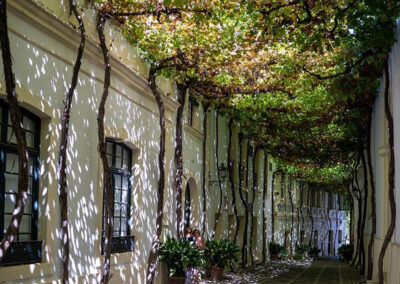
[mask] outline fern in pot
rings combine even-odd
[[[221,279],[224,269],[229,267],[239,262],[239,246],[226,240],[211,240],[206,242],[206,246],[204,252],[207,264],[211,267],[211,279],[216,280]]]
[[[191,268],[198,268],[198,269],[204,265],[204,255],[202,251],[194,247],[192,243],[186,241],[168,237],[166,242],[162,243],[158,255],[158,260],[166,264],[168,268],[168,279],[170,284],[176,284],[185,283],[185,273],[186,269]]]

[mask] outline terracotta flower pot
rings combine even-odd
[[[171,284],[185,284],[186,277],[180,276],[171,276],[169,277],[168,278],[168,283]]]
[[[224,269],[219,267],[211,267],[211,279],[213,280],[217,280],[221,279],[223,272]]]
[[[280,260],[280,257],[277,255],[271,255],[271,260],[276,260],[274,261],[279,260]]]

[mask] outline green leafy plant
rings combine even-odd
[[[304,255],[303,254],[299,254],[297,253],[293,255],[293,259],[296,260],[304,260]]]
[[[303,244],[299,244],[301,245],[296,245],[295,249],[295,253],[303,256],[307,253],[308,253],[308,252],[310,248],[310,246]]]
[[[269,242],[268,245],[269,251],[271,256],[272,255],[278,255],[285,249],[284,246],[281,245],[277,243],[273,242]]]
[[[311,257],[318,257],[318,255],[321,250],[314,246],[311,246],[308,251],[308,255]]]
[[[347,261],[351,260],[354,251],[353,246],[352,244],[348,244],[346,245],[342,245],[338,250],[338,252],[341,258]]]
[[[278,255],[281,259],[285,259],[289,256],[289,252],[287,248],[283,246],[280,246],[283,248],[279,251]]]
[[[203,252],[199,249],[195,247],[189,242],[168,237],[166,242],[161,245],[158,255],[158,260],[167,264],[169,272],[169,276],[185,276],[184,272],[187,267],[191,267],[200,268],[204,263],[204,256]]]
[[[208,265],[212,267],[226,268],[236,264],[239,262],[239,247],[235,244],[226,240],[211,240],[206,242],[205,252],[204,252],[206,260]]]

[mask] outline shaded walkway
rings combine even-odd
[[[217,282],[223,284],[237,284],[252,283],[256,284],[285,283],[299,283],[304,284],[313,283],[337,283],[341,284],[362,283],[363,279],[355,269],[350,267],[346,264],[333,259],[322,258],[311,262],[298,262],[294,261],[276,262],[270,262],[265,265],[248,268],[235,274],[227,274],[224,280]],[[210,281],[205,281],[202,283],[215,283]]]
[[[286,273],[281,274],[275,278],[266,280],[259,282],[260,283],[329,283],[344,283],[348,284],[353,283],[359,283],[363,279],[355,269],[351,268],[345,263],[330,259],[319,259],[314,261],[310,267],[304,269],[300,268],[296,268]]]

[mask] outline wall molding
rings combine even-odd
[[[13,14],[22,19],[72,50],[77,49],[80,41],[80,35],[74,27],[58,18],[44,7],[30,0],[15,0],[8,3],[8,8]],[[132,68],[120,60],[110,52],[110,60],[112,68],[112,78],[119,80],[135,91],[146,100],[136,99],[131,95],[122,93],[112,81],[110,88],[120,95],[125,97],[131,101],[158,116],[158,111],[155,111],[156,102],[145,78]],[[102,53],[97,41],[87,36],[84,54],[84,58],[97,66],[102,69],[103,63]],[[50,49],[36,40],[29,38],[27,34],[22,34],[10,26],[9,31],[62,61],[68,65],[73,66],[74,62],[70,62],[61,54]],[[159,88],[163,100],[167,111],[175,112],[180,104],[166,93]],[[82,64],[81,72],[103,84],[103,80],[90,72]],[[150,107],[145,102],[150,102],[154,107]]]

